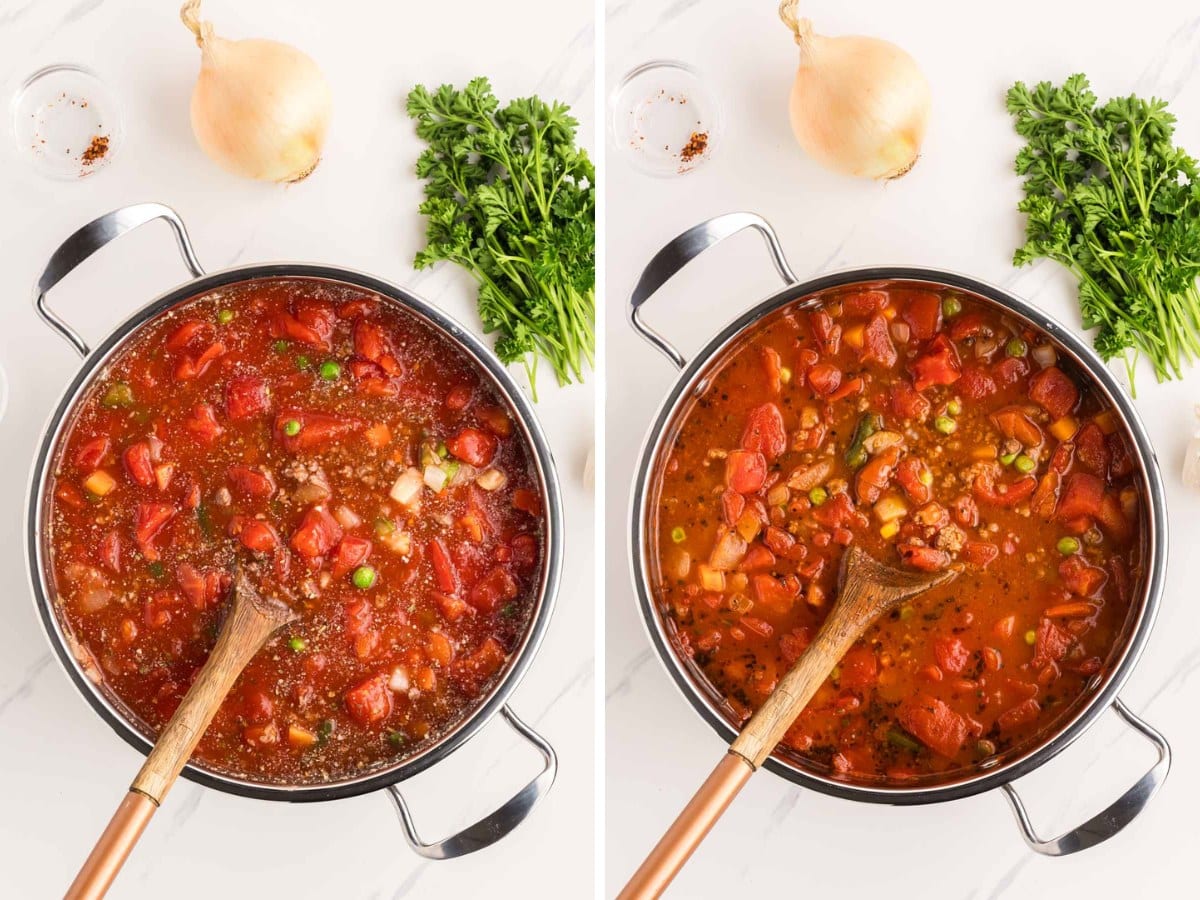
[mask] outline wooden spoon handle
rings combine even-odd
[[[235,602],[208,660],[164,729],[130,787],[130,792],[124,799],[67,892],[66,900],[102,898],[139,838],[154,811],[163,800],[226,696],[245,666],[283,621],[266,616],[250,602]]]
[[[746,759],[734,752],[728,752],[681,812],[619,894],[617,900],[646,900],[659,897],[683,866],[753,773],[754,769]]]
[[[852,608],[848,605],[839,605],[830,615],[825,624],[797,662],[784,676],[764,703],[754,714],[731,745],[731,750],[741,755],[757,769],[763,764],[833,669],[862,633],[866,624],[848,614]]]

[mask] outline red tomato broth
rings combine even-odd
[[[1043,368],[1046,339],[961,292],[892,287],[885,290],[842,290],[768,316],[723,353],[661,446],[652,493],[653,591],[677,652],[694,664],[737,727],[757,708],[818,631],[833,600],[843,547],[856,542],[888,564],[934,570],[962,562],[958,579],[893,612],[870,628],[819,690],[776,752],[831,777],[868,784],[938,782],[1023,755],[1064,724],[1101,683],[1126,641],[1143,565],[1137,525],[1143,518],[1128,436],[1118,417],[1064,360]],[[872,417],[876,435],[852,466],[846,454],[862,421]],[[953,316],[941,315],[948,296],[961,307]]]
[[[196,757],[216,771],[273,783],[314,783],[359,775],[409,758],[450,731],[483,702],[532,622],[541,582],[545,530],[532,452],[496,389],[469,356],[414,315],[358,288],[310,279],[278,278],[235,285],[185,302],[141,327],[85,392],[59,443],[50,489],[48,539],[60,620],[85,668],[129,713],[153,731],[164,725],[212,649],[235,557],[265,573],[264,589],[281,584],[298,602],[303,618],[271,640],[244,671],[198,746]],[[423,482],[427,464],[447,478],[438,492]],[[466,446],[472,462],[453,458],[448,445]],[[398,479],[406,484],[403,503],[391,494]]]

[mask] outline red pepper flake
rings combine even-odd
[[[81,157],[82,164],[86,166],[90,166],[103,159],[107,154],[109,150],[110,140],[108,136],[104,135],[94,135]]]
[[[681,150],[679,155],[682,162],[686,164],[691,162],[705,153],[708,147],[709,137],[707,131],[701,132],[692,132],[689,140]]]

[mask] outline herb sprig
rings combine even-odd
[[[420,211],[427,219],[427,246],[416,255],[415,266],[421,270],[445,259],[467,268],[479,283],[478,305],[485,332],[498,334],[495,349],[502,362],[523,362],[536,398],[537,358],[548,360],[560,384],[583,381],[584,367],[594,363],[595,169],[585,151],[574,146],[578,123],[564,104],[534,97],[515,99],[502,109],[487,78],[476,78],[461,90],[445,84],[433,92],[419,85],[408,95],[407,112],[416,122],[417,135],[429,145],[417,161],[417,175],[427,182]]]
[[[1200,182],[1196,160],[1172,143],[1175,119],[1162,100],[1128,96],[1099,105],[1084,74],[1075,74],[1058,87],[1044,81],[1031,90],[1019,81],[1007,93],[1007,110],[1014,116],[1016,131],[1028,142],[1016,158],[1016,172],[1024,177],[1024,197],[1018,208],[1027,215],[1026,243],[1015,252],[1014,265],[1021,266],[1040,258],[1050,258],[1069,268],[1079,280],[1079,299],[1084,327],[1099,329],[1093,343],[1104,360],[1124,357],[1131,386],[1138,355],[1148,358],[1158,380],[1181,377],[1181,362],[1200,358],[1200,296],[1196,281],[1200,273]]]

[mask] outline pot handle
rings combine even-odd
[[[1043,839],[1034,830],[1022,801],[1011,783],[1003,785],[1003,789],[1016,817],[1024,838],[1029,847],[1038,853],[1049,856],[1064,856],[1090,848],[1116,835],[1139,815],[1161,787],[1167,776],[1171,762],[1171,751],[1168,742],[1158,731],[1132,713],[1119,698],[1111,706],[1126,722],[1154,745],[1159,759],[1137,782],[1108,807],[1081,825],[1055,838]]]
[[[687,360],[672,344],[643,322],[640,315],[642,306],[668,281],[690,262],[710,247],[748,228],[756,229],[763,237],[777,272],[786,284],[794,284],[798,280],[788,263],[776,234],[768,222],[757,214],[746,212],[735,212],[713,218],[688,229],[664,246],[652,259],[644,270],[630,297],[630,319],[632,327],[681,370],[686,366]]]
[[[83,357],[89,356],[90,348],[78,332],[47,306],[46,299],[48,292],[81,263],[101,248],[127,232],[156,219],[164,219],[171,227],[185,264],[193,276],[200,277],[205,273],[198,261],[182,220],[173,209],[159,203],[143,203],[117,209],[101,216],[80,228],[63,242],[51,257],[37,283],[34,294],[34,305],[39,316]]]
[[[487,847],[506,836],[527,818],[535,806],[550,789],[557,774],[557,757],[553,748],[546,740],[520,719],[507,705],[500,709],[503,717],[513,729],[535,747],[541,755],[544,763],[542,771],[504,804],[474,824],[442,840],[427,843],[419,836],[407,804],[397,786],[393,785],[388,788],[398,812],[407,842],[414,851],[423,857],[440,860],[457,858]]]

